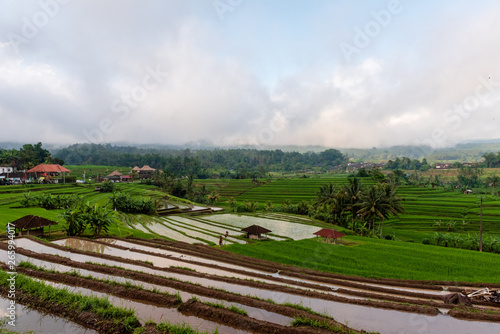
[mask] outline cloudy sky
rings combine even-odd
[[[424,144],[441,147],[469,140],[499,138],[500,104],[500,3],[495,0],[466,1],[356,0],[68,0],[0,0],[0,141],[35,142],[68,144],[84,142],[105,143],[119,142],[173,144],[206,141],[219,145],[320,145],[337,148]]]

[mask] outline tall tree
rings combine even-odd
[[[499,185],[500,183],[500,177],[496,175],[492,175],[486,178],[486,183],[487,181],[488,185],[492,187],[492,193],[491,191],[492,197],[495,193],[495,187]]]
[[[361,218],[368,222],[369,228],[372,229],[372,234],[375,234],[375,222],[379,222],[380,237],[382,236],[383,222],[391,215],[396,215],[405,212],[401,204],[402,199],[396,194],[397,187],[391,184],[376,184],[371,186],[370,186],[367,192],[362,193],[360,202],[358,205],[359,209],[357,213],[360,214]]]
[[[354,229],[354,217],[357,211],[356,206],[360,199],[360,197],[363,187],[362,183],[359,178],[353,177],[355,178],[348,178],[348,184],[344,186],[344,193],[346,197],[347,201],[346,201],[348,205],[345,207],[345,211],[351,212],[351,228]]]

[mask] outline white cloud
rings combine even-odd
[[[20,47],[18,55],[10,48],[5,35],[0,35],[0,117],[16,124],[23,124],[24,131],[9,127],[0,133],[0,141],[12,140],[74,143],[88,140],[84,133],[100,131],[102,141],[115,142],[180,144],[198,140],[210,140],[219,144],[315,144],[338,147],[416,144],[431,139],[436,130],[442,130],[446,138],[436,146],[448,145],[467,139],[498,138],[496,123],[499,118],[500,86],[459,122],[447,125],[446,112],[472,95],[482,76],[500,82],[497,61],[500,57],[500,31],[496,28],[499,5],[486,1],[476,3],[460,2],[452,8],[436,4],[413,4],[405,10],[348,65],[339,60],[331,45],[353,32],[353,26],[364,24],[372,8],[387,6],[383,1],[371,4],[370,9],[319,1],[315,5],[298,2],[296,12],[280,13],[280,9],[294,10],[285,3],[249,2],[236,8],[221,22],[211,4],[185,0],[156,2],[112,1],[97,6],[94,2],[71,2],[62,8],[36,36]],[[113,103],[142,85],[148,70],[158,67],[167,74],[158,87],[147,91],[147,97],[128,110],[128,114],[113,112]],[[39,9],[36,1],[25,7],[11,1],[11,16],[0,15],[0,31],[19,32],[22,16],[31,17]],[[343,10],[353,16],[343,17],[337,10]],[[336,20],[328,20],[328,11]],[[0,3],[0,13],[5,12]]]

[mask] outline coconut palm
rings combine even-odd
[[[374,234],[374,224],[377,220],[379,223],[380,238],[382,236],[383,226],[383,222],[391,215],[397,215],[404,212],[401,202],[402,200],[396,193],[397,187],[391,184],[375,184],[370,187],[367,192],[361,194],[360,201],[357,205],[359,209],[357,212],[363,220],[367,221],[370,229],[372,229],[372,234]]]
[[[235,212],[235,209],[237,202],[235,198],[233,197],[229,197],[227,201],[225,202],[229,204],[233,212],[234,210]]]
[[[209,204],[213,204],[217,202],[219,200],[220,196],[218,192],[214,190],[207,195],[207,199]]]
[[[495,187],[499,185],[500,183],[500,177],[496,175],[492,175],[488,177],[487,176],[486,180],[488,184],[492,187],[492,191],[491,193],[493,197],[495,193]]]
[[[362,183],[358,178],[354,177],[348,179],[348,185],[345,185],[343,190],[347,200],[347,205],[344,210],[351,213],[351,227],[354,228],[354,218],[356,209],[356,205],[359,201],[363,186],[362,187]]]
[[[317,194],[317,197],[315,203],[316,206],[327,204],[331,205],[336,203],[337,199],[336,194],[337,196],[337,190],[334,184],[333,183],[329,183],[322,186]]]

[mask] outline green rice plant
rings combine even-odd
[[[237,313],[244,316],[248,316],[248,312],[245,310],[234,305],[232,305],[227,309],[233,312]]]
[[[36,296],[44,301],[58,303],[72,309],[79,311],[91,311],[104,318],[112,320],[117,323],[124,324],[131,331],[136,327],[141,326],[135,315],[135,312],[131,309],[116,307],[111,304],[107,298],[100,298],[92,296],[83,296],[79,294],[72,293],[65,289],[58,289],[39,281],[34,280],[24,275],[17,274],[15,283],[17,289]],[[7,286],[9,276],[6,272],[0,271],[0,285]]]
[[[168,322],[161,322],[156,325],[156,329],[159,331],[162,331],[166,333],[173,334],[209,334],[211,333],[207,331],[203,333],[201,333],[197,330],[193,329],[190,327],[185,323],[179,324],[175,324]],[[218,330],[216,329],[215,331],[210,334],[218,334]]]
[[[182,298],[179,291],[177,291],[175,295],[176,297],[176,304],[181,304],[182,302]],[[197,297],[193,297],[193,299],[195,298]]]
[[[178,266],[170,266],[170,268],[180,269],[185,270],[187,270],[191,271],[196,272],[196,270],[188,267]]]

